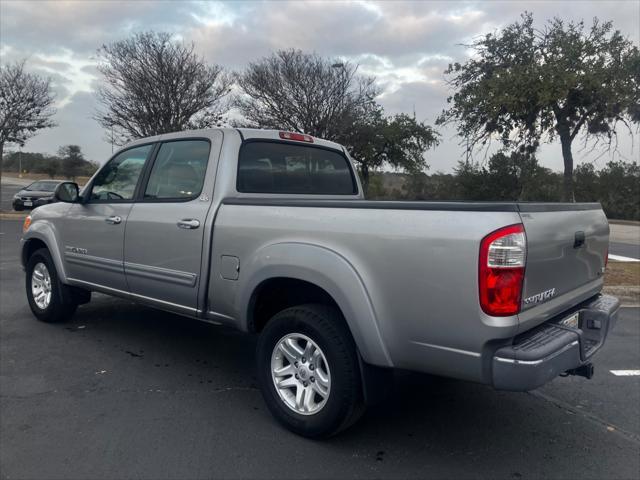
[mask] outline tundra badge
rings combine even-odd
[[[524,299],[524,303],[527,305],[540,303],[541,302],[546,301],[552,298],[556,295],[556,291],[555,287],[545,291],[529,297]]]

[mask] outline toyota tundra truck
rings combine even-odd
[[[500,390],[529,391],[561,375],[572,374],[591,378],[594,358],[616,321],[620,301],[601,293],[608,249],[609,226],[599,203],[447,202],[366,201],[349,153],[341,145],[304,134],[264,130],[222,128],[166,134],[138,140],[119,150],[81,190],[73,182],[60,183],[55,192],[56,203],[39,207],[25,221],[21,248],[28,302],[36,318],[47,323],[66,320],[96,292],[121,297],[197,320],[227,326],[257,335],[256,368],[260,390],[272,414],[290,430],[308,437],[327,437],[347,427],[386,389],[393,369],[411,370],[486,384]]]

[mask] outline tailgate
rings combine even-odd
[[[556,298],[552,303],[555,311],[558,307],[569,308],[582,300],[577,293],[584,292],[584,287],[590,284],[597,287],[602,281],[608,247],[609,229],[606,217],[599,204],[557,204],[551,205],[529,204],[519,204],[519,209],[527,240],[527,253],[523,295],[522,313],[539,305],[543,311],[542,304]]]

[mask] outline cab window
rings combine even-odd
[[[199,196],[202,190],[209,156],[210,146],[209,142],[205,140],[182,140],[163,143],[159,150],[152,168],[144,195],[145,200],[159,199],[164,200],[172,199],[179,200],[193,199]]]
[[[90,200],[95,201],[113,201],[132,200],[134,195],[136,186],[145,162],[154,145],[150,144],[142,146],[131,148],[117,155],[102,169],[93,182]]]
[[[348,160],[340,151],[319,147],[269,141],[249,141],[242,146],[239,157],[237,179],[237,188],[238,192],[255,193],[284,194],[349,195],[357,193],[356,183]]]

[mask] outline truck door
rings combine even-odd
[[[144,164],[153,150],[154,143],[130,148],[119,153],[110,160],[94,179],[85,194],[86,198],[85,202],[72,205],[67,215],[61,219],[62,228],[58,231],[63,241],[64,259],[68,277],[73,280],[124,292],[128,291],[123,266],[123,255],[125,226],[133,204]]]
[[[204,274],[201,270],[203,240],[206,219],[212,200],[216,166],[222,140],[222,133],[213,131],[209,138],[192,138],[164,141],[160,146],[143,183],[142,194],[130,211],[125,236],[124,265],[129,291],[136,296],[181,313],[196,315],[198,291]]]

